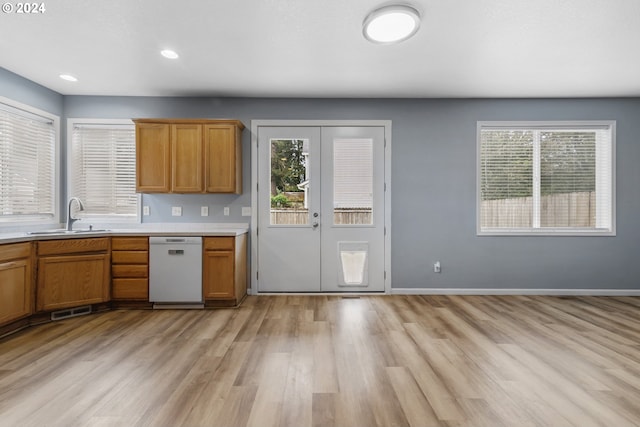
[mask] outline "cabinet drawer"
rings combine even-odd
[[[112,237],[112,250],[148,250],[148,237]]]
[[[31,243],[19,243],[13,244],[0,245],[0,262],[8,261],[13,259],[26,258],[30,257],[31,253]]]
[[[112,251],[112,264],[148,264],[148,251]]]
[[[148,268],[146,264],[144,265],[112,265],[112,278],[144,278],[148,277]]]
[[[82,239],[69,239],[61,240],[39,241],[37,251],[38,255],[67,254],[97,252],[106,252],[109,248],[109,238],[84,238]]]
[[[205,237],[204,242],[204,250],[233,250],[234,248],[235,237]]]
[[[112,281],[112,299],[135,300],[148,300],[148,279],[138,278],[114,278]]]

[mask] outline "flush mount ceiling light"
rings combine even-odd
[[[68,74],[60,74],[59,77],[64,80],[71,82],[77,82],[78,80],[75,76]]]
[[[397,43],[407,39],[414,35],[418,30],[420,26],[420,16],[417,10],[410,6],[402,5],[390,5],[375,10],[366,17],[363,23],[363,33],[365,37],[372,42],[384,44]]]
[[[167,49],[165,49],[160,52],[163,57],[170,59],[177,59],[179,56],[175,51]]]

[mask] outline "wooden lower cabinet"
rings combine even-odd
[[[149,286],[148,262],[149,252],[148,237],[140,236],[133,237],[112,237],[112,264],[111,268],[112,280],[112,299],[117,301],[119,300],[132,301],[148,301],[149,297],[148,284]]]
[[[206,306],[237,306],[246,296],[247,285],[246,254],[246,234],[233,237],[205,237],[203,244],[203,293]]]
[[[43,241],[38,242],[38,270],[36,307],[37,311],[50,311],[79,306],[108,302],[110,298],[110,238],[88,238],[86,239],[74,239]]]
[[[0,326],[29,316],[33,313],[33,278],[32,245],[29,241],[28,243],[21,243],[0,245]]]

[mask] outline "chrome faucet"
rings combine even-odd
[[[72,218],[71,211],[72,202],[75,201],[77,202],[79,211],[83,211],[84,210],[84,206],[81,200],[77,197],[72,197],[69,199],[68,206],[68,212],[66,228],[67,231],[71,231],[74,222],[79,220],[79,218]]]

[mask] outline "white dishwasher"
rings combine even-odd
[[[155,303],[153,308],[168,308],[172,305],[178,308],[203,308],[202,283],[202,237],[196,237],[150,236],[149,241],[149,301]]]

